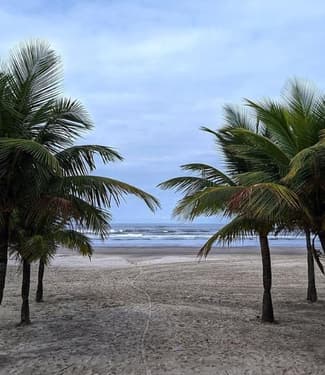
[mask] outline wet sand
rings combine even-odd
[[[27,327],[15,327],[19,320],[21,276],[14,264],[9,267],[7,287],[3,305],[0,309],[0,374],[65,374],[69,375],[142,374],[325,374],[325,280],[316,269],[319,298],[318,304],[309,304],[305,301],[306,287],[306,254],[296,254],[293,249],[290,257],[273,251],[273,299],[275,314],[278,324],[261,324],[259,320],[262,294],[261,263],[257,249],[245,253],[212,255],[207,261],[198,263],[191,249],[174,249],[177,255],[162,253],[162,249],[136,248],[122,254],[118,248],[108,255],[97,253],[91,262],[87,259],[72,255],[59,254],[45,274],[45,302],[40,305],[31,300],[31,313],[33,324]],[[31,295],[35,294],[36,267],[33,267]]]
[[[147,257],[154,256],[180,256],[187,255],[196,257],[200,247],[171,246],[167,246],[144,247],[145,246],[133,247],[126,246],[120,247],[97,246],[96,249],[96,254],[101,254],[118,255],[139,257],[143,256]],[[211,256],[222,254],[259,254],[260,252],[259,248],[255,246],[243,246],[237,247],[224,247],[212,248],[210,255]],[[294,254],[298,255],[307,253],[304,246],[294,247],[296,248],[281,246],[275,246],[271,248],[272,254],[290,255]],[[71,254],[71,251],[67,250],[68,251],[61,250],[60,253],[65,254]]]

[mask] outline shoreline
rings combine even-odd
[[[94,254],[117,255],[128,255],[141,256],[162,255],[160,256],[169,255],[175,256],[182,255],[192,255],[196,257],[200,249],[200,246],[163,246],[159,245],[143,246],[107,246],[94,246]],[[259,246],[235,246],[231,247],[213,247],[207,257],[230,254],[236,255],[245,254],[259,254],[260,250]],[[293,247],[285,246],[270,246],[270,250],[272,254],[295,255],[306,254],[306,248],[303,246],[299,247],[297,246]],[[71,254],[73,251],[60,248],[57,254]]]
[[[221,262],[235,257],[239,260],[248,262],[251,258],[260,257],[260,249],[257,247],[240,247],[213,249],[209,255],[201,258],[197,256],[199,249],[198,247],[163,247],[158,247],[96,247],[91,260],[74,252],[64,249],[59,250],[51,262],[50,267],[84,268],[88,267],[95,268],[110,268],[115,269],[136,266],[162,265],[167,264],[194,263],[200,263]],[[284,257],[297,256],[301,257],[305,256],[306,252],[304,248],[292,249],[284,247],[280,247],[271,249],[271,255]]]
[[[95,269],[121,269],[142,266],[153,266],[179,264],[200,264],[216,262],[216,263],[225,262],[236,259],[235,261],[248,262],[252,259],[260,259],[260,249],[255,246],[238,247],[213,249],[209,255],[201,258],[197,256],[200,247],[164,247],[159,246],[155,247],[96,247],[94,253],[90,260],[87,256],[83,256],[74,251],[68,250],[63,248],[59,249],[49,265],[50,268],[67,268],[84,269],[88,268]],[[271,259],[278,257],[285,260],[291,261],[291,257],[305,258],[306,252],[305,248],[296,248],[292,249],[285,247],[275,247],[271,249]],[[18,266],[18,261],[11,257],[8,264],[12,266]]]

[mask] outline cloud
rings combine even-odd
[[[126,158],[126,162],[99,169],[98,173],[105,173],[145,188],[161,197],[164,210],[156,217],[167,218],[177,197],[171,192],[161,192],[154,187],[161,180],[173,177],[180,173],[179,164],[200,161],[222,167],[221,157],[216,151],[213,139],[199,130],[202,125],[217,128],[223,124],[222,103],[240,103],[242,97],[257,98],[268,96],[278,96],[286,80],[294,75],[314,80],[320,87],[325,86],[323,71],[325,30],[323,26],[325,3],[319,1],[306,2],[302,0],[264,2],[256,0],[235,1],[195,0],[167,0],[160,2],[154,0],[64,1],[31,0],[27,2],[8,0],[1,3],[0,16],[2,31],[1,55],[5,57],[9,49],[17,42],[36,37],[46,39],[62,55],[65,69],[65,94],[81,99],[92,116],[97,127],[83,141],[108,144],[119,149]],[[140,204],[132,205],[130,213],[126,206],[114,211],[115,220],[124,221],[132,211],[133,219],[152,220],[152,216]]]

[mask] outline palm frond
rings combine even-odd
[[[289,165],[290,159],[283,151],[272,142],[272,140],[265,137],[261,135],[245,129],[235,129],[231,132],[236,135],[242,139],[242,143],[251,145],[253,147],[249,149],[251,152],[251,159],[255,154],[257,160],[260,155],[267,155],[271,159],[278,163],[280,167],[285,168]]]
[[[65,230],[55,231],[54,238],[57,243],[63,246],[73,250],[77,250],[81,255],[91,257],[94,250],[92,246],[89,238],[85,235],[75,230],[63,229]]]
[[[23,113],[27,113],[36,109],[46,102],[55,98],[60,92],[62,80],[62,66],[59,58],[46,42],[34,40],[21,45],[11,52],[9,61],[6,68],[7,71],[13,78],[10,83],[13,92],[15,96],[18,110]]]
[[[270,135],[272,140],[284,153],[290,157],[294,156],[297,151],[297,140],[288,121],[288,111],[285,106],[274,101],[268,100],[263,103],[257,103],[250,100],[246,99],[246,104],[252,108],[255,111],[256,115],[263,124],[263,125]]]
[[[325,170],[325,143],[321,142],[315,145],[305,149],[298,153],[292,160],[290,164],[290,170],[286,177],[282,180],[286,183],[293,187],[295,190],[300,191],[304,188],[307,192],[312,189],[316,188],[316,186],[324,188],[325,186],[324,172]]]
[[[288,106],[291,112],[296,114],[305,119],[310,114],[317,99],[317,90],[310,82],[299,80],[296,78],[289,80],[285,88],[283,95]]]
[[[26,139],[0,138],[0,166],[8,165],[9,155],[14,152],[23,154],[32,158],[33,163],[41,165],[49,169],[51,173],[57,174],[61,172],[61,169],[58,161],[55,156],[50,153],[45,147],[38,143],[32,140]],[[4,171],[1,171],[2,168],[0,168],[0,176],[3,176]]]
[[[298,195],[293,191],[285,186],[275,183],[259,183],[242,188],[238,193],[233,195],[227,205],[227,211],[230,213],[237,213],[242,214],[255,220],[260,220],[266,222],[273,223],[283,219],[289,215],[289,213],[301,213],[301,204]]]
[[[175,189],[175,191],[184,193],[185,195],[193,194],[207,187],[211,187],[215,185],[214,183],[204,178],[188,176],[181,177],[177,177],[163,182],[158,185],[158,187],[164,190],[171,189]]]
[[[55,251],[51,252],[50,249],[52,249],[49,239],[44,236],[40,234],[35,234],[31,236],[26,235],[22,236],[19,240],[14,243],[11,243],[11,252],[23,259],[25,259],[31,263],[36,261],[42,258],[54,256]]]
[[[109,235],[111,216],[108,210],[101,209],[90,204],[85,201],[74,196],[70,197],[74,210],[74,215],[70,215],[69,225],[72,227],[76,226],[76,230],[85,230],[90,231],[94,234],[99,236],[103,239],[107,238]]]
[[[62,168],[68,176],[69,175],[87,174],[96,169],[96,163],[95,156],[99,156],[104,163],[112,162],[118,160],[123,160],[122,156],[118,152],[112,148],[104,146],[98,145],[80,145],[67,148],[62,151],[57,153],[56,156]]]
[[[214,187],[209,187],[190,195],[187,195],[182,199],[178,202],[173,212],[173,215],[185,218],[185,219],[192,220],[197,217],[203,215],[208,216],[212,216],[222,211],[226,208],[228,202],[232,197],[235,194],[242,190],[242,187],[234,186],[216,186]]]
[[[35,139],[40,143],[51,149],[54,152],[63,150],[61,149],[72,144],[75,139],[80,137],[82,133],[91,129],[93,125],[88,113],[79,101],[66,98],[59,98],[51,103],[47,116],[47,121],[35,124],[32,128],[32,131],[35,135]]]
[[[208,133],[213,135],[217,137],[218,136],[218,132],[211,129],[207,127],[203,126],[199,128],[201,129],[199,130],[201,130]]]
[[[215,168],[209,165],[200,163],[189,163],[191,164],[186,164],[181,166],[182,169],[200,173],[202,178],[206,179],[214,183],[215,184],[228,184],[231,186],[235,186],[236,184],[233,180],[224,173],[218,169]]]
[[[62,191],[65,195],[73,195],[86,201],[95,206],[102,207],[111,207],[112,200],[118,207],[126,195],[131,194],[144,201],[147,206],[153,211],[160,207],[159,202],[156,198],[140,189],[126,183],[111,178],[89,175],[83,175],[79,176],[66,176],[59,179],[57,181],[51,188],[54,190]]]
[[[231,105],[225,105],[223,108],[224,116],[226,124],[227,125],[223,128],[225,129],[229,128],[234,129],[238,128],[241,129],[245,129],[249,131],[254,131],[254,127],[247,113],[244,108],[238,107]]]
[[[241,173],[236,176],[236,180],[238,181],[238,185],[245,186],[247,186],[259,183],[271,182],[275,182],[279,181],[273,177],[275,176],[268,171],[257,170],[259,171],[245,172],[247,173]]]
[[[250,218],[243,216],[237,216],[219,230],[203,245],[198,254],[201,258],[203,256],[207,257],[213,245],[217,242],[221,246],[229,245],[233,242],[237,240],[243,240],[246,236],[250,236],[256,234],[257,226],[256,222]]]

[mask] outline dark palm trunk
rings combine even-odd
[[[264,292],[263,296],[262,317],[262,322],[274,322],[274,318],[272,300],[271,294],[272,278],[271,263],[270,252],[269,248],[268,239],[266,235],[260,235],[259,236],[261,252],[263,269],[263,282]]]
[[[318,234],[319,238],[322,248],[322,249],[325,254],[325,231],[320,231]]]
[[[30,324],[29,300],[30,282],[30,264],[27,260],[23,259],[23,270],[22,291],[22,297],[21,318],[21,324]]]
[[[2,302],[4,291],[5,283],[7,267],[8,257],[9,231],[9,226],[10,214],[8,213],[4,213],[3,216],[3,222],[1,226],[0,227],[0,305]]]
[[[309,230],[306,230],[306,239],[307,255],[308,277],[307,299],[308,301],[312,302],[316,302],[317,300],[317,293],[315,281],[314,259],[313,254],[310,232]]]
[[[36,302],[43,302],[43,286],[44,268],[44,262],[40,259],[39,263],[38,274],[38,282],[36,296]]]

